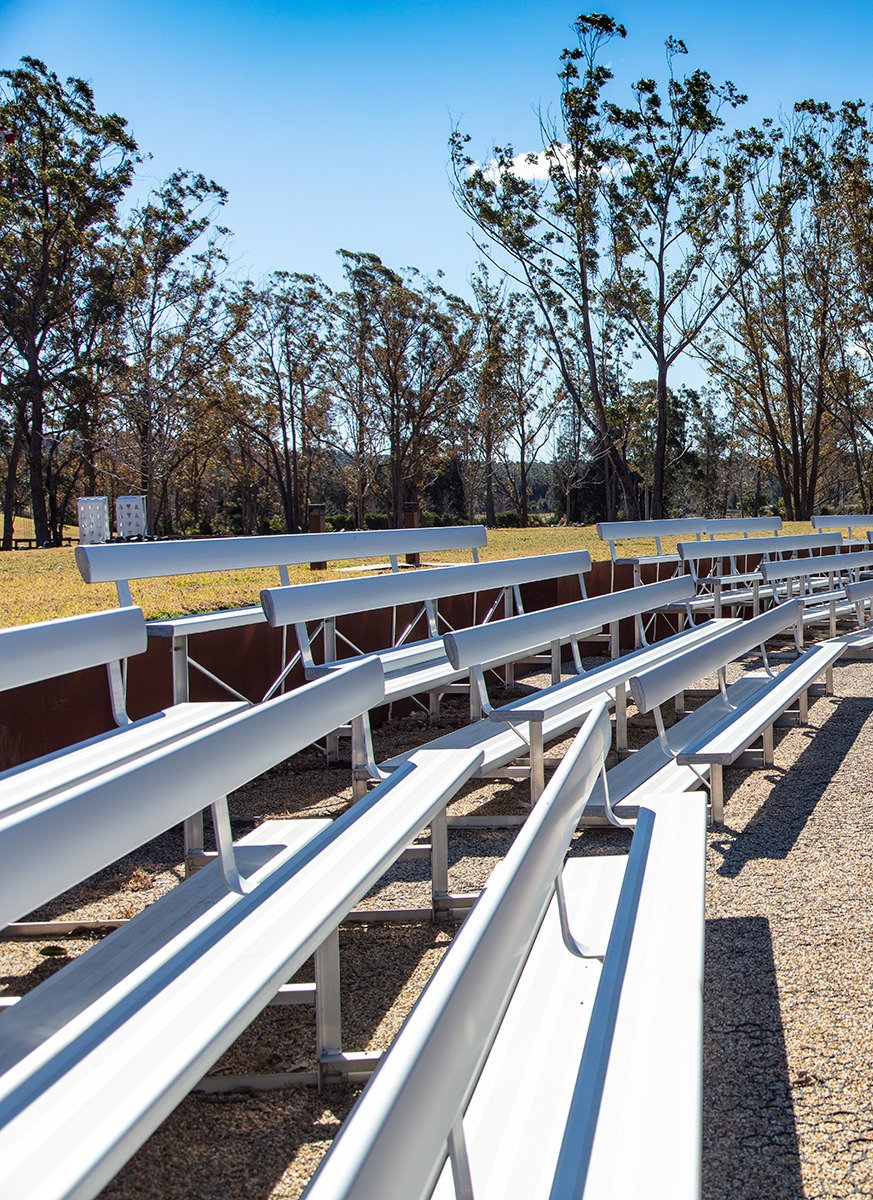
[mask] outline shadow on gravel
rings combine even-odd
[[[810,742],[793,765],[781,772],[776,768],[763,768],[768,777],[776,776],[776,782],[769,795],[750,822],[731,838],[711,839],[711,847],[724,858],[716,871],[720,876],[736,878],[747,864],[756,859],[785,859],[790,853],[824,792],[873,711],[873,700],[849,696],[840,698],[823,726],[815,730],[806,730]]]
[[[713,919],[707,921],[704,984],[703,1200],[799,1200],[804,1196],[789,1074],[768,920],[762,917]]]

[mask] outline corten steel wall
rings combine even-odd
[[[0,693],[0,769],[8,768],[114,728],[104,666]],[[282,634],[264,624],[199,635],[189,640],[189,653],[201,663],[253,701],[260,700],[280,671]],[[172,704],[170,639],[153,638],[144,654],[131,658],[128,665],[128,712],[135,720]],[[338,620],[338,631],[346,634],[362,651],[373,651],[390,645],[394,629],[398,635],[415,615],[418,606],[410,605],[398,609],[395,628],[390,609],[359,614]],[[527,612],[574,601],[581,597],[576,576],[522,586],[522,595]],[[467,596],[440,601],[440,609],[454,628],[461,628],[473,622],[473,597]],[[231,697],[197,671],[191,670],[191,700],[227,700]],[[589,596],[609,592],[612,579],[611,563],[596,562],[586,579]],[[481,621],[498,592],[478,593],[475,617]],[[615,573],[616,591],[633,585],[632,570],[621,566]],[[633,621],[621,622],[622,647],[631,648],[634,642]],[[675,631],[675,620],[659,619],[656,637]],[[303,684],[303,673],[298,665],[288,679],[288,688]],[[287,633],[289,651],[297,650],[293,629]],[[644,569],[644,582],[655,580],[655,568]],[[338,656],[355,653],[339,641]],[[423,621],[414,632],[415,637],[427,636]],[[582,650],[599,653],[603,647],[593,643]]]

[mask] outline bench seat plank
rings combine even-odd
[[[500,768],[528,753],[529,743],[511,726],[494,724],[484,719],[448,733],[426,744],[428,750],[478,749],[484,757],[476,775],[480,777]],[[587,700],[581,701],[570,710],[561,711],[547,718],[543,724],[543,740],[548,741],[580,725],[588,713],[602,698],[602,688],[597,688]],[[380,764],[382,770],[393,772],[405,764],[418,751],[409,751],[391,758]]]
[[[30,761],[0,773],[0,814],[7,815],[18,808],[84,783],[153,751],[166,747],[183,736],[208,727],[247,707],[241,702],[186,702],[99,735],[85,741]]]
[[[815,644],[765,685],[734,712],[729,712],[712,728],[686,745],[677,755],[679,763],[705,763],[729,765],[774,722],[775,716],[786,710],[811,683],[839,658],[846,644],[836,639]]]
[[[584,1192],[585,1200],[601,1200],[658,1195],[677,1200],[698,1200],[701,1187],[702,1065],[702,994],[704,959],[704,914],[706,805],[703,794],[654,797],[645,803],[656,812],[655,837],[669,842],[669,853],[651,851],[636,916],[631,950],[623,982],[597,1128]]]
[[[366,652],[364,657],[377,657],[382,664],[385,673],[408,666],[438,661],[447,664],[444,645],[442,637],[432,637],[373,652]],[[359,660],[361,656],[356,655],[351,657],[341,658],[307,668],[307,677],[316,678]]]
[[[719,632],[739,624],[739,618],[721,618],[691,627],[669,637],[593,667],[580,676],[562,682],[492,710],[489,714],[489,720],[500,722],[525,719],[542,721],[599,692],[605,691],[627,681],[631,674],[707,639]]]
[[[587,1034],[588,1023],[602,969],[599,960],[580,958],[568,953],[562,939],[557,901],[552,899],[466,1113],[464,1123],[476,1200],[507,1200],[512,1197],[548,1200],[551,1177],[560,1149],[564,1125],[555,1115],[567,1113]],[[574,934],[585,942],[606,946],[627,861],[625,854],[567,859],[562,877],[568,906],[574,917]],[[455,1196],[448,1162],[433,1193],[433,1200],[449,1200]]]
[[[850,659],[854,653],[863,654],[873,650],[873,629],[863,628],[846,634],[840,635],[838,639],[844,643],[845,649],[844,653],[846,658]]]
[[[607,774],[610,801],[617,816],[633,820],[638,814],[639,806],[650,796],[670,792],[678,793],[698,789],[707,778],[708,770],[704,762],[696,772],[690,764],[678,763],[675,757],[687,744],[702,736],[733,712],[720,693],[683,718],[667,730],[667,737],[673,754],[667,755],[656,737],[612,768]],[[759,692],[770,677],[762,672],[749,672],[726,690],[730,705],[741,706]],[[593,788],[583,813],[581,825],[602,825],[607,823],[602,784],[599,780]]]
[[[145,622],[149,636],[168,637],[177,637],[241,627],[266,622],[266,618],[262,606],[259,604],[231,610],[223,610],[206,613],[183,615],[177,617],[156,619]]]
[[[584,1194],[585,1200],[609,1200],[653,1194],[697,1200],[700,1184],[702,1087],[702,988],[704,941],[705,798],[702,794],[663,795],[646,802],[669,829],[670,855],[654,856],[644,882],[613,1037],[613,1044]],[[562,941],[556,902],[552,902],[463,1121],[476,1200],[551,1200],[553,1179],[589,1026],[593,1001],[601,970],[598,963],[568,955]],[[612,922],[626,861],[624,856],[568,859],[563,878],[573,932],[591,943]],[[451,1200],[455,1196],[448,1162],[433,1195],[433,1200]],[[633,1136],[628,1136],[628,1110],[633,1112]]]

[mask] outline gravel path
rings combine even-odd
[[[811,705],[811,727],[786,731],[777,742],[774,768],[726,773],[726,829],[709,835],[705,1003],[704,1196],[707,1200],[792,1200],[796,1197],[873,1197],[873,1090],[870,1086],[873,1001],[869,950],[873,905],[873,841],[868,797],[873,741],[872,663],[836,667],[836,698],[822,698]],[[359,1091],[341,1086],[320,1097],[311,1089],[187,1098],[104,1192],[112,1200],[298,1197]],[[344,1038],[349,1049],[386,1048],[452,939],[452,927],[349,925],[342,932]],[[234,797],[233,811],[240,828],[274,814],[336,814],[349,802],[348,770],[324,770],[316,753],[309,751]],[[176,836],[155,842],[56,903],[51,911],[85,916],[128,915],[177,882]],[[314,1049],[311,1009],[269,1008],[218,1064],[219,1072],[290,1070],[312,1064]],[[451,836],[451,888],[464,891],[480,888],[513,839],[512,831],[455,831]],[[0,988],[19,993],[64,964],[36,941],[0,944]],[[400,864],[367,901],[403,906],[427,902],[426,863]],[[526,784],[494,783],[466,790],[455,808],[522,812]],[[422,719],[411,716],[377,734],[380,758],[432,736]],[[592,831],[576,836],[573,854],[617,853],[628,844],[625,834]],[[88,948],[88,938],[62,943],[71,955]]]
[[[755,1200],[873,1196],[873,1025],[873,982],[870,949],[873,926],[873,817],[869,803],[873,749],[873,663],[854,663],[835,667],[835,698],[822,698],[810,708],[811,728],[790,730],[777,745],[774,769],[733,775],[734,789],[727,793],[726,831],[709,837],[705,1003],[704,1194],[707,1200]]]

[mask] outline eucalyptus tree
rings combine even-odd
[[[200,174],[180,170],[172,173],[133,213],[124,231],[128,278],[123,330],[125,361],[117,380],[117,420],[132,444],[135,461],[129,465],[131,478],[147,498],[149,529],[170,522],[169,491],[171,476],[198,447],[198,435],[215,400],[215,382],[225,371],[245,314],[235,301],[225,280],[227,261],[224,245],[228,231],[214,222],[227,192]]]
[[[612,41],[626,37],[626,29],[608,15],[581,15],[574,24],[578,44],[561,55],[559,116],[554,120],[546,113],[539,114],[543,152],[516,155],[513,145],[495,146],[486,162],[476,162],[469,154],[470,137],[455,128],[450,141],[454,198],[482,235],[477,240],[480,254],[504,267],[514,280],[529,290],[537,307],[560,382],[592,434],[599,453],[605,455],[620,486],[627,517],[637,516],[636,488],[613,436],[608,416],[609,399],[616,391],[624,344],[623,331],[611,321],[603,302],[610,267],[604,256],[606,182],[619,153],[604,109],[603,94],[613,72],[599,58]]]
[[[682,40],[670,37],[666,43],[669,77],[664,95],[651,77],[632,84],[633,103],[625,108],[609,101],[605,107],[615,132],[617,156],[606,183],[609,206],[610,253],[614,271],[607,291],[609,306],[652,360],[655,371],[657,417],[653,464],[652,517],[664,516],[670,412],[668,394],[669,372],[681,355],[688,351],[767,245],[766,235],[748,225],[743,255],[733,254],[732,201],[753,185],[772,154],[773,142],[770,129],[750,130],[724,140],[725,112],[739,108],[746,100],[731,83],[717,84],[700,68],[681,78],[674,73],[675,59],[688,53]]]
[[[529,525],[530,472],[539,455],[551,440],[557,415],[564,396],[556,382],[536,323],[533,303],[529,295],[514,293],[508,296],[502,389],[503,435],[499,444],[503,468],[503,484],[512,501],[522,527]]]
[[[369,383],[371,327],[371,289],[369,283],[369,257],[340,250],[339,254],[348,287],[334,297],[332,308],[332,334],[329,361],[330,384],[337,429],[337,453],[345,465],[356,528],[363,528],[366,514],[376,489],[380,466],[386,443],[374,413],[374,401]]]
[[[506,425],[507,317],[507,290],[505,282],[492,283],[487,264],[482,262],[471,280],[479,322],[476,358],[473,366],[474,383],[469,392],[465,427],[469,432],[465,455],[468,495],[474,492],[474,464],[479,466],[483,488],[486,525],[494,528],[497,523],[495,496],[495,458]],[[468,506],[472,516],[472,502]]]
[[[810,517],[842,437],[857,438],[866,420],[859,383],[868,362],[862,346],[866,322],[859,299],[860,273],[846,234],[847,218],[842,198],[845,192],[845,130],[827,107],[804,101],[790,125],[780,157],[778,184],[752,214],[741,197],[734,205],[735,254],[747,259],[746,246],[766,235],[768,248],[737,280],[729,304],[718,315],[712,332],[698,344],[713,373],[727,385],[750,439],[766,441],[789,520]]]
[[[331,340],[331,290],[316,276],[276,271],[260,288],[250,289],[245,300],[246,319],[239,345],[245,379],[243,387],[250,397],[239,418],[259,442],[280,497],[287,530],[294,533],[305,529],[314,480],[324,469],[331,429],[328,359]]]
[[[9,406],[13,443],[10,449],[10,469],[13,476],[23,455],[27,464],[35,537],[40,544],[51,540],[47,494],[47,430],[56,436],[67,431],[69,423],[59,391],[66,373],[82,368],[81,352],[88,354],[87,342],[78,344],[78,362],[63,331],[82,299],[83,264],[94,262],[115,227],[117,206],[131,182],[138,148],[121,116],[98,113],[91,85],[78,78],[62,81],[39,60],[25,57],[17,68],[0,72],[0,125],[6,132],[6,143],[0,161],[0,331],[4,340],[4,396]],[[102,319],[98,309],[91,309],[95,332]]]
[[[362,360],[362,384],[370,418],[385,446],[388,503],[395,525],[402,525],[404,504],[419,499],[431,469],[445,442],[447,427],[454,421],[463,396],[462,383],[473,349],[477,322],[474,311],[462,300],[412,268],[399,272],[386,267],[375,254],[341,251],[344,267],[358,298],[360,317],[367,331]]]

